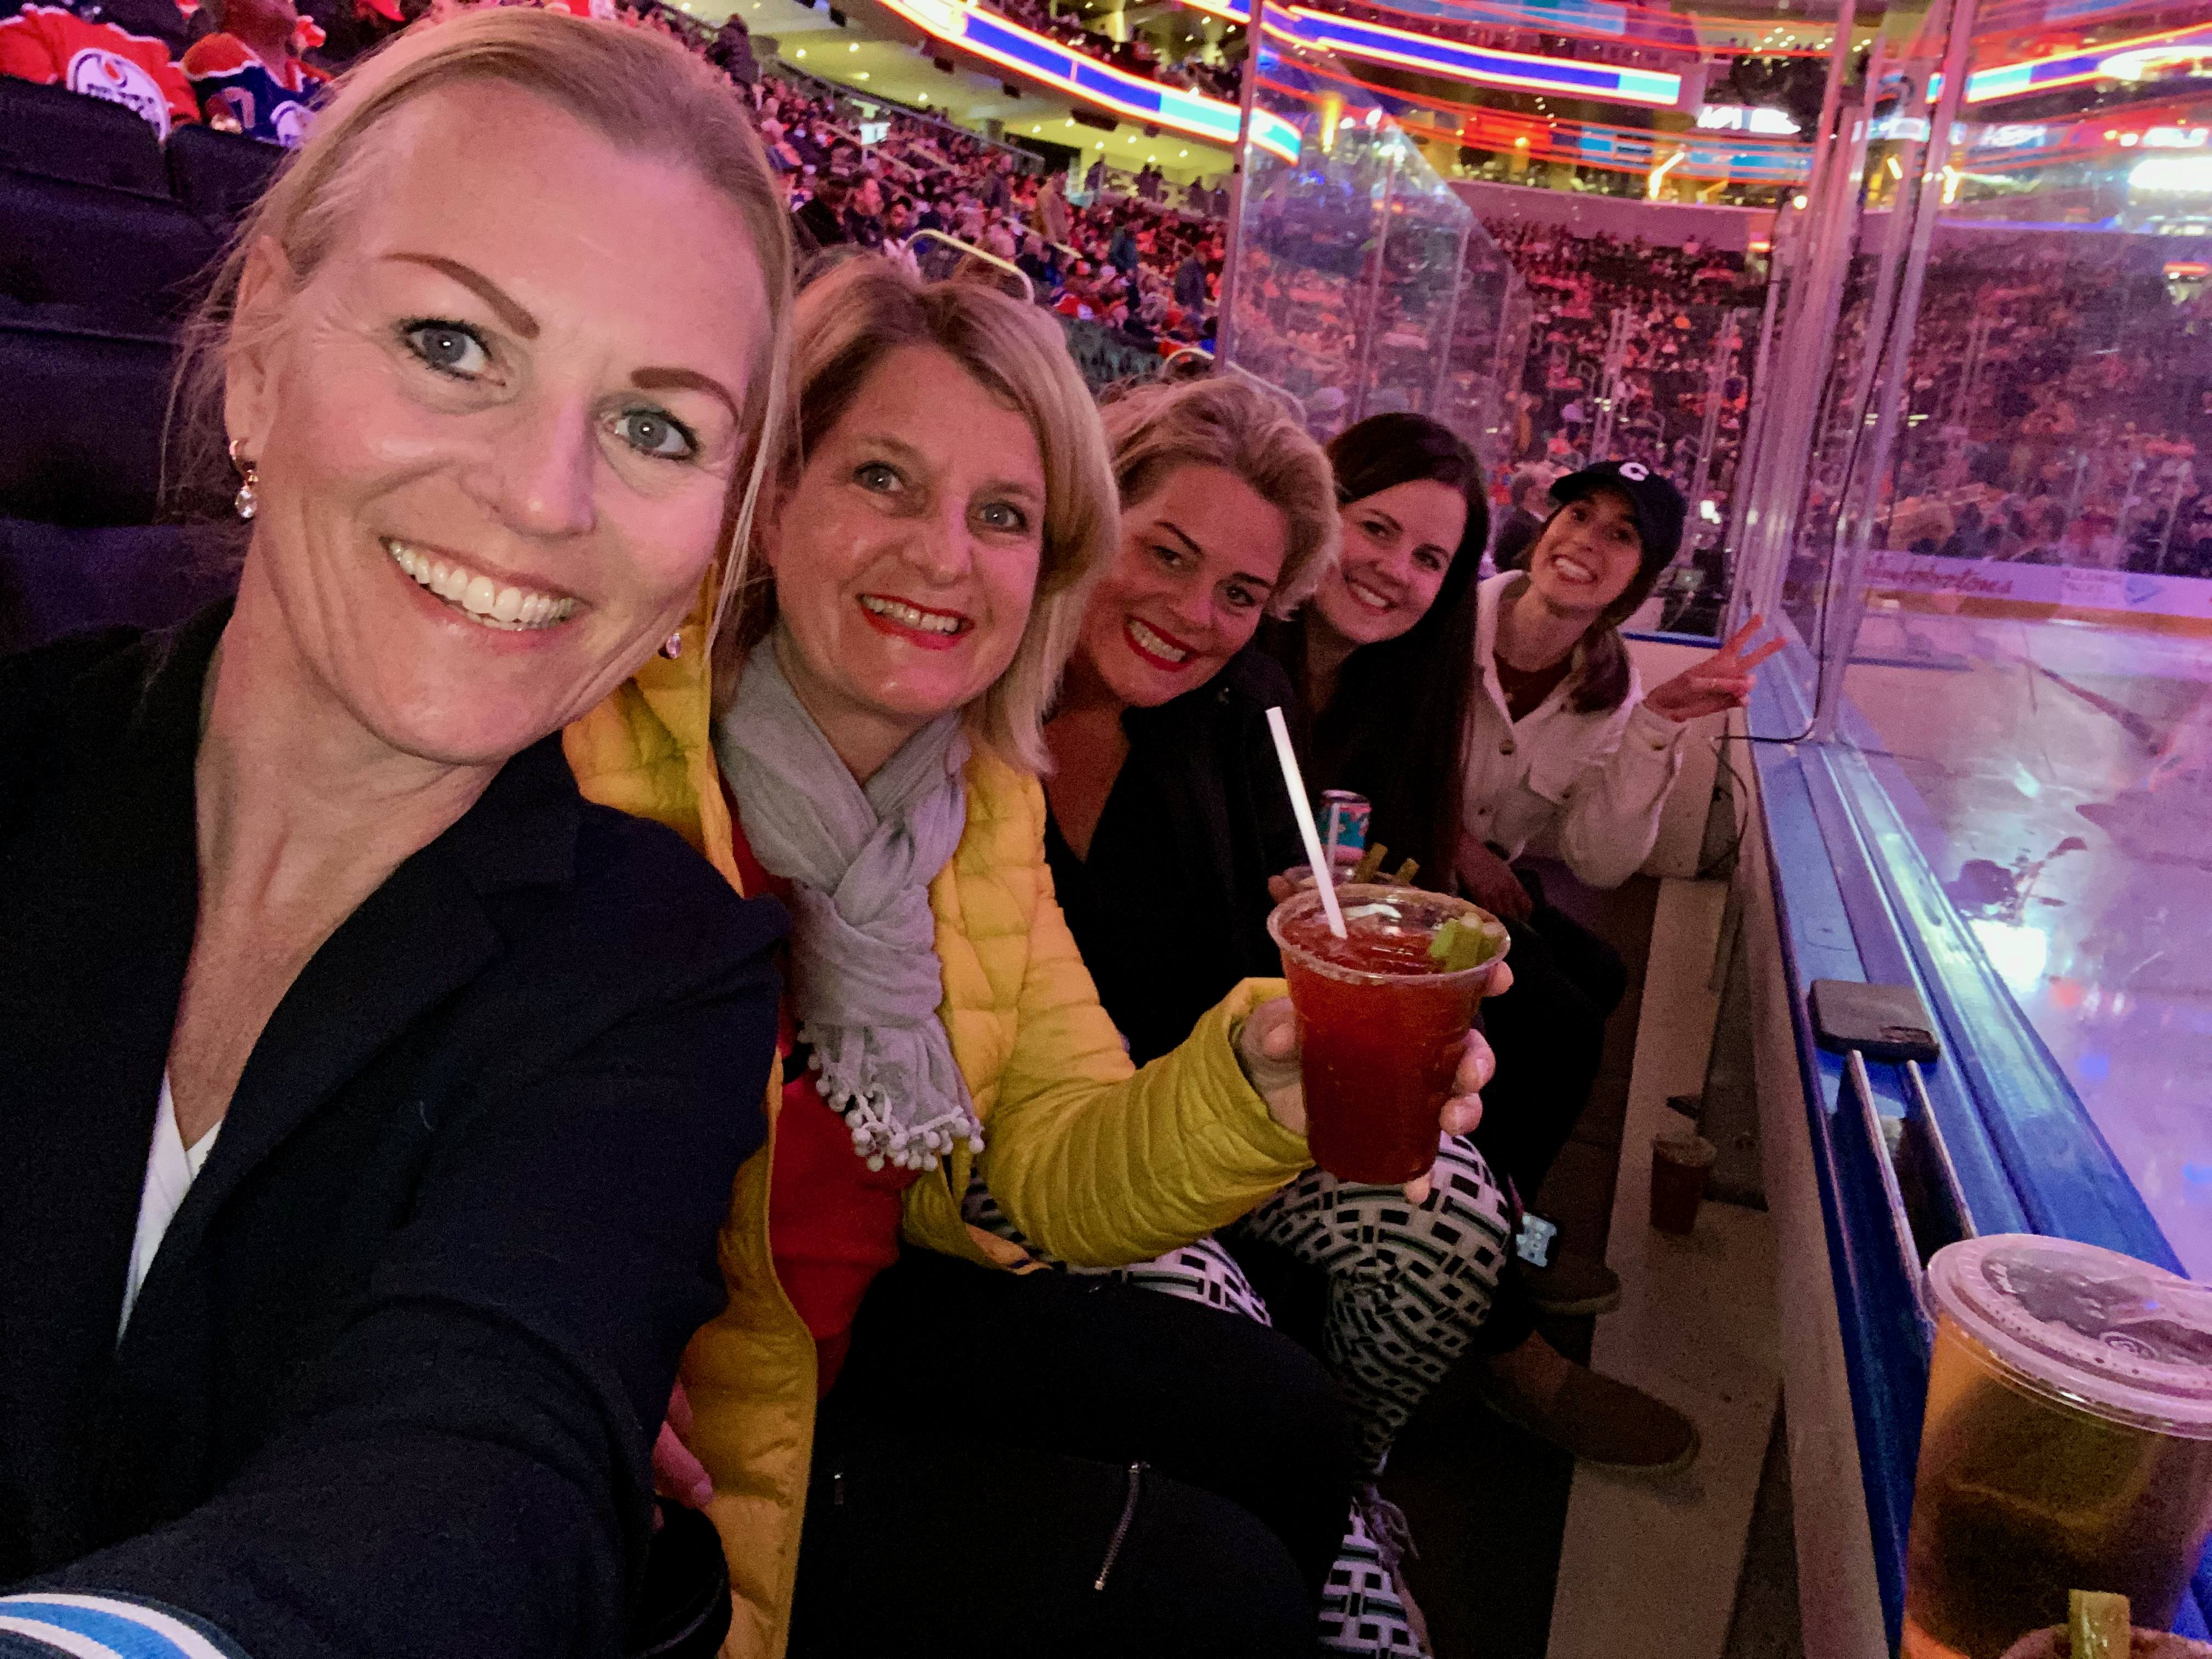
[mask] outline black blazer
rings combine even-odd
[[[1157,708],[1127,710],[1121,721],[1130,750],[1096,827],[1087,859],[1077,860],[1055,823],[1048,820],[1047,850],[1059,902],[1103,1006],[1140,1066],[1187,1040],[1197,1021],[1243,978],[1279,975],[1279,954],[1266,931],[1268,877],[1303,861],[1303,848],[1264,717],[1267,707],[1295,705],[1287,675],[1273,659],[1249,646],[1232,658],[1212,681]]]
[[[0,661],[0,1589],[21,1580],[149,1598],[202,1615],[257,1659],[304,1656],[613,1655],[649,1537],[650,1452],[685,1340],[725,1303],[714,1246],[739,1162],[759,1145],[778,990],[768,951],[786,924],[774,901],[744,902],[669,830],[581,800],[554,736],[512,759],[466,815],[398,868],[310,960],[255,1046],[210,1157],[166,1235],[119,1348],[116,1331],[164,1065],[196,916],[193,767],[200,690],[227,605],[167,635],[105,634]]]

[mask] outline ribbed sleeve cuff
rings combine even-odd
[[[249,1659],[244,1651],[211,1625],[179,1609],[140,1599],[79,1592],[32,1592],[0,1597],[0,1659]]]
[[[1261,1004],[1288,994],[1287,982],[1279,979],[1249,979],[1241,981],[1200,1025],[1217,1021],[1224,1043],[1226,1068],[1218,1079],[1225,1094],[1242,1108],[1236,1125],[1255,1153],[1282,1166],[1284,1181],[1292,1179],[1313,1162],[1304,1138],[1283,1127],[1273,1117],[1266,1103],[1246,1078],[1236,1055],[1237,1034],[1244,1019]]]
[[[1639,702],[1630,715],[1623,731],[1623,746],[1632,745],[1640,751],[1674,751],[1689,728],[1689,723],[1674,720],[1653,712],[1647,703]]]

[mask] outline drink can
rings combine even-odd
[[[1333,843],[1339,850],[1359,854],[1366,848],[1371,808],[1369,800],[1355,793],[1341,790],[1325,790],[1322,796],[1323,811],[1320,829],[1324,847]]]
[[[1903,1654],[1906,1659],[1998,1659],[2025,1634],[2066,1620],[2070,1589],[2127,1595],[2138,1626],[2170,1626],[2212,1524],[2212,1289],[2096,1245],[2017,1234],[1968,1240],[1941,1250],[1929,1266],[1929,1286],[1939,1316],[1908,1541]]]

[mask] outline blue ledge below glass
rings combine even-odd
[[[1907,826],[1917,802],[1910,780],[1848,705],[1839,743],[1793,740],[1813,726],[1814,659],[1795,644],[1763,672],[1747,714],[1765,839],[1844,1345],[1883,1614],[1893,1651],[1900,1635],[1906,1537],[1931,1341],[1910,1235],[1899,1239],[1897,1189],[1874,1140],[1941,1145],[1955,1175],[1918,1194],[1921,1250],[1961,1235],[1960,1203],[1979,1232],[2031,1231],[2093,1242],[2179,1272],[2182,1265],[2071,1085],[1959,915]],[[1914,984],[1925,1000],[1943,1043],[1942,1059],[1924,1069],[1874,1062],[1861,1067],[1816,1048],[1805,1007],[1806,988],[1819,978]],[[2201,1639],[2212,1604],[2212,1555],[2206,1558],[2175,1627]]]

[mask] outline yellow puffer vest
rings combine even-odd
[[[1256,1003],[1282,993],[1279,981],[1249,981],[1212,1012],[1182,1047],[1136,1073],[1103,1008],[1054,897],[1043,853],[1044,801],[1037,780],[979,751],[967,767],[968,822],[953,858],[929,890],[945,993],[940,1012],[987,1135],[980,1161],[963,1151],[906,1192],[902,1228],[909,1242],[993,1266],[1018,1266],[1019,1251],[963,1224],[959,1200],[978,1162],[1008,1218],[1045,1251],[1079,1265],[1111,1265],[1146,1260],[1198,1238],[1246,1212],[1310,1163],[1304,1139],[1277,1125],[1239,1071],[1231,1046],[1234,1026]],[[775,1073],[769,1087],[769,1143],[741,1169],[719,1246],[729,1306],[689,1345],[681,1371],[696,1425],[690,1443],[714,1481],[710,1514],[721,1534],[734,1591],[727,1659],[781,1659],[785,1646],[810,1463],[816,1389],[816,1348],[772,1270],[767,1203],[781,1079]],[[675,659],[659,656],[564,735],[565,752],[586,798],[671,824],[741,889],[712,745],[705,624],[695,611]]]

